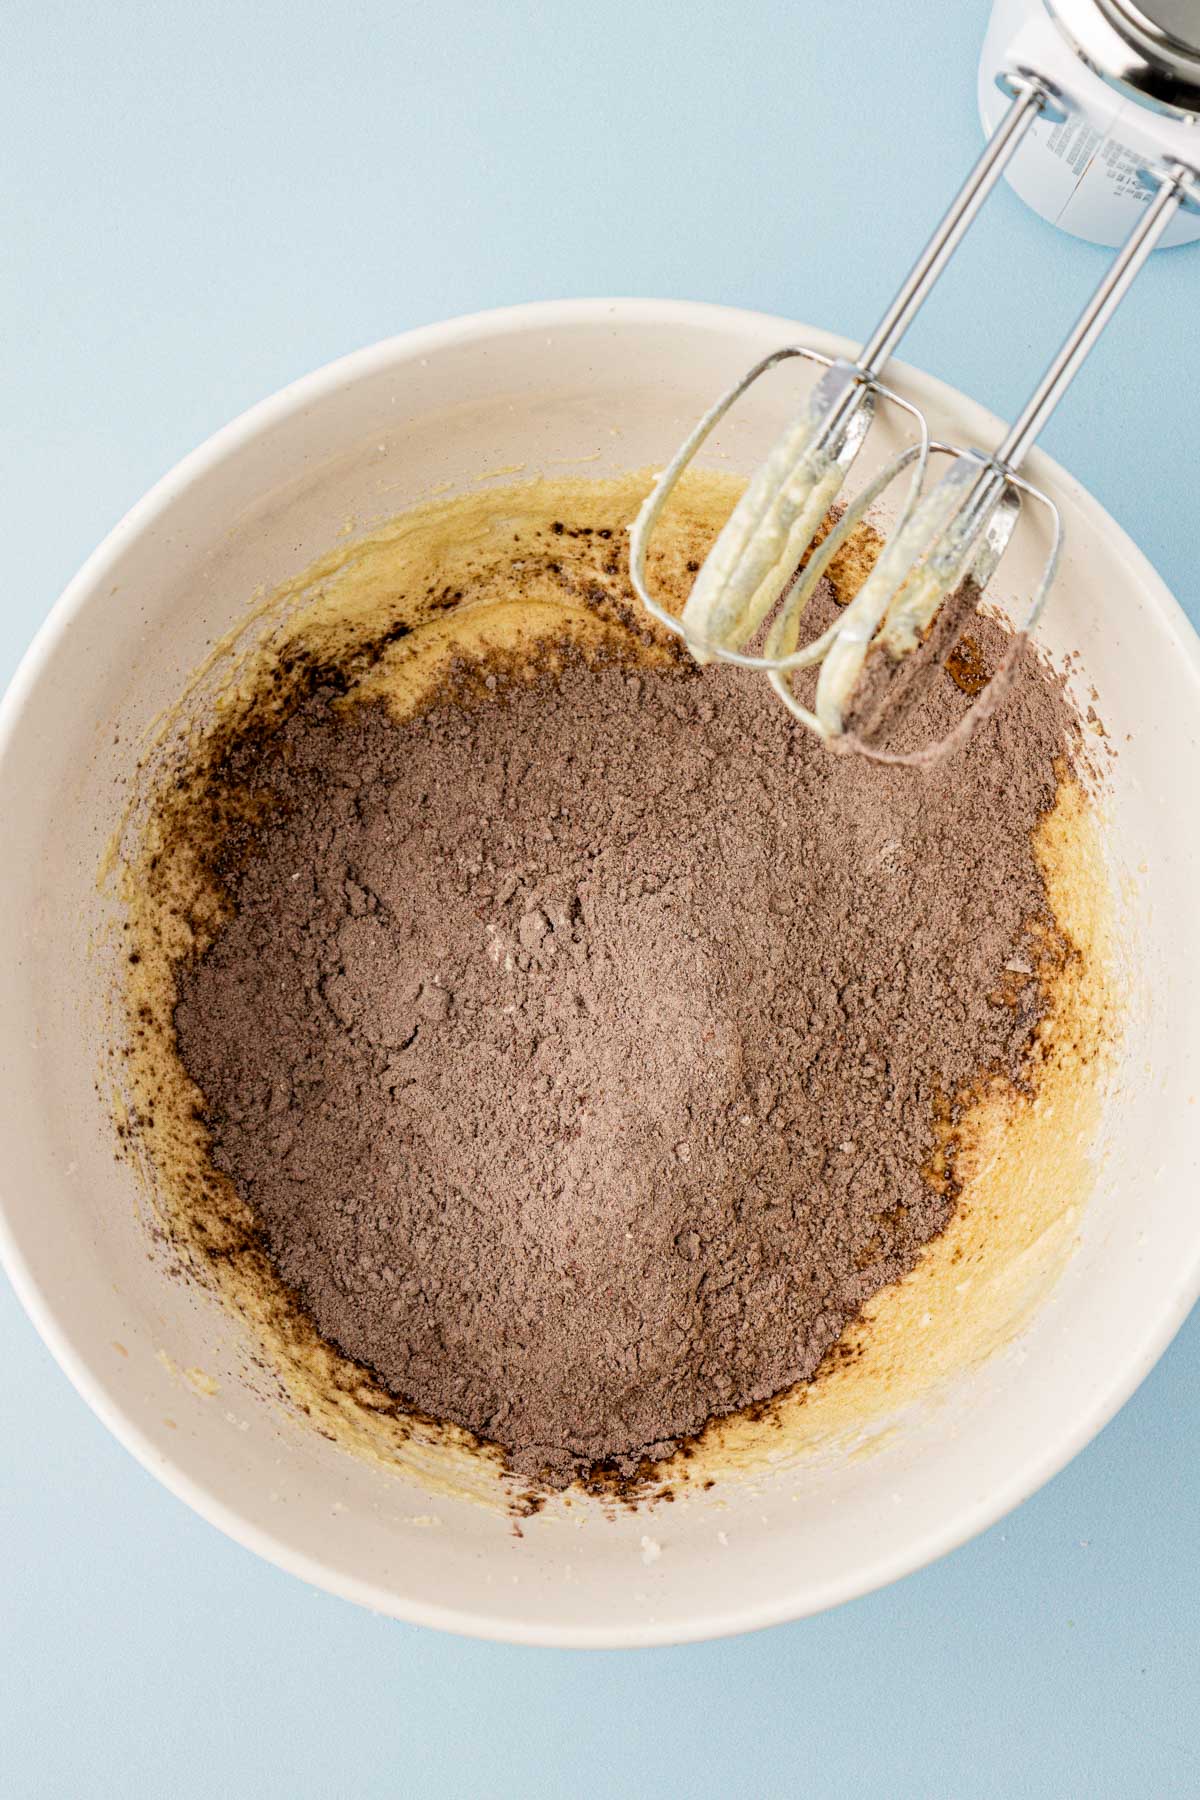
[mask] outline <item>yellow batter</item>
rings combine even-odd
[[[210,1168],[194,1089],[175,1056],[171,1022],[174,962],[209,941],[226,908],[203,855],[216,825],[205,810],[205,761],[238,725],[286,704],[289,688],[314,661],[347,672],[353,697],[384,697],[400,720],[422,706],[455,658],[485,652],[517,666],[564,639],[652,664],[678,655],[678,645],[640,612],[625,579],[626,529],[650,483],[642,473],[616,481],[556,480],[428,504],[335,551],[250,609],[237,632],[217,646],[147,747],[140,785],[111,860],[122,881],[132,959],[118,1003],[130,1052],[115,1103],[125,1145],[141,1171],[155,1216],[189,1271],[246,1320],[299,1421],[431,1488],[513,1508],[536,1503],[504,1475],[501,1456],[457,1428],[410,1416],[355,1365],[323,1342],[280,1285],[255,1235],[253,1219],[226,1179]],[[868,1444],[903,1406],[1010,1339],[1047,1291],[1072,1247],[1091,1179],[1113,1009],[1110,902],[1095,805],[1071,782],[1040,829],[1036,846],[1056,919],[1071,950],[1051,976],[1051,1006],[1040,1030],[1035,1097],[995,1090],[977,1104],[961,1130],[956,1166],[965,1183],[955,1218],[906,1280],[878,1294],[815,1381],[746,1416],[714,1423],[688,1451],[647,1473],[643,1493],[708,1491],[728,1478]],[[658,535],[652,581],[676,609],[739,489],[729,477],[692,475]],[[859,580],[875,549],[865,537],[834,566],[835,583]],[[581,1505],[577,1491],[550,1504]]]

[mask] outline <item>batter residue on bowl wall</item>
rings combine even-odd
[[[1016,727],[1033,751],[995,774],[1022,787],[1037,860],[989,895],[987,759],[977,752],[969,815],[942,884],[941,912],[923,913],[930,884],[904,862],[945,849],[913,772],[825,771],[823,756],[759,689],[723,671],[697,676],[670,638],[647,625],[624,580],[624,529],[646,482],[547,482],[453,500],[393,520],[271,595],[249,629],[218,649],[145,760],[141,794],[122,835],[130,1055],[123,1061],[121,1130],[146,1173],[161,1227],[192,1275],[212,1285],[250,1323],[287,1392],[322,1431],[426,1484],[506,1502],[582,1474],[594,1487],[700,1488],[733,1471],[857,1441],[916,1394],[986,1353],[1020,1326],[1068,1253],[1090,1177],[1111,1002],[1107,949],[1108,890],[1094,808],[1064,763],[1057,786],[1049,765],[1065,716],[1060,691],[1039,674]],[[568,1181],[564,1200],[581,1289],[575,1299],[530,1275],[531,1341],[500,1338],[471,1392],[443,1378],[442,1330],[400,1329],[420,1271],[385,1254],[414,1222],[354,1221],[353,1182],[331,1189],[324,1210],[291,1204],[281,1166],[295,1138],[295,1114],[270,1155],[255,1155],[262,1124],[239,1083],[239,1057],[295,1107],[297,1070],[325,1051],[300,1035],[273,1067],[238,1009],[247,960],[269,941],[226,931],[251,848],[274,841],[285,857],[296,845],[279,839],[270,779],[281,758],[351,733],[354,757],[382,759],[410,732],[412,781],[453,761],[455,741],[506,780],[503,713],[525,739],[556,719],[546,737],[560,784],[531,792],[560,851],[588,785],[570,779],[561,700],[583,714],[600,764],[611,771],[624,755],[664,794],[650,826],[705,849],[699,807],[719,848],[597,863],[591,889],[484,873],[479,927],[602,1213],[660,1152],[621,1229],[662,1273],[661,1319],[679,1319],[679,1293],[695,1293],[694,1335],[683,1331],[675,1364],[625,1367],[622,1405],[596,1397],[619,1386],[619,1349],[631,1332],[614,1315],[602,1357],[567,1331],[615,1247],[578,1229],[581,1191]],[[756,1030],[738,1008],[741,940],[713,962],[710,946],[664,935],[649,915],[718,888],[726,911],[745,893],[761,914],[842,834],[842,860],[830,858],[821,903],[847,881],[848,854],[885,884],[883,940],[918,968],[895,987],[941,1008],[936,1068],[902,1012],[886,1017],[888,986],[855,992],[854,970],[879,954],[877,933],[846,943],[822,1009],[794,1030],[785,1005]],[[308,972],[361,1053],[363,1070],[432,1094],[437,1062],[403,1064],[425,1020],[425,1045],[455,1016],[454,984],[438,965],[396,1000],[411,1030],[373,1015],[369,944],[385,934],[384,906],[369,883],[339,897],[329,967]],[[579,1044],[531,990],[556,944],[584,971],[593,915],[619,958],[672,964],[649,998],[603,1010],[596,1029],[614,1055],[586,1082]],[[726,478],[696,477],[676,515],[654,578],[678,602],[736,490]],[[825,1194],[834,1236],[800,1243],[796,1219],[773,1202],[807,1170]],[[656,1083],[671,1105],[646,1128],[634,1108],[593,1101],[586,1088],[616,1088],[624,1068]],[[752,946],[764,993],[781,991],[804,940],[760,928]],[[854,1122],[891,1105],[898,1140],[918,1111],[925,1167],[905,1168],[877,1130],[869,1143]],[[526,1406],[506,1404],[505,1369],[527,1355],[527,1373],[552,1362],[557,1331],[566,1373]],[[824,837],[797,859],[793,838],[771,839],[770,824],[795,803],[788,782],[821,814]],[[821,1046],[840,1034],[855,1045],[876,1011],[881,1037],[850,1091]],[[706,1019],[730,1033],[714,1050],[720,1105],[687,1086]],[[976,995],[970,981],[946,984],[944,939],[973,977],[993,967],[1003,991]],[[562,959],[553,992],[586,1012],[599,1006],[585,971],[564,983]],[[715,1293],[709,1251],[740,1275],[741,1311]],[[448,926],[438,953],[472,1005],[471,979]],[[796,1328],[760,1344],[746,1322],[773,1308]],[[468,1418],[508,1452],[410,1408],[415,1391],[440,1418]],[[850,902],[814,925],[848,938],[856,913]],[[743,1182],[765,1210],[741,1223],[731,1183]],[[611,847],[596,820],[568,854]],[[426,895],[425,927],[455,896],[436,885]],[[538,1443],[537,1416],[564,1413],[548,1446]],[[301,1185],[322,1164],[300,1154],[288,1165]],[[395,855],[382,812],[373,839],[380,856]],[[704,1419],[751,1396],[759,1404],[708,1425]],[[506,1166],[520,1167],[522,1131],[505,1148]],[[467,1030],[458,1055],[494,1045]],[[645,1044],[676,1046],[660,1070]],[[758,1265],[786,1257],[787,1280]],[[662,1223],[663,1244],[647,1240],[647,1219]],[[435,1159],[444,1166],[452,1140],[443,1134]]]

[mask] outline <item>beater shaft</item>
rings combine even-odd
[[[876,374],[893,353],[981,207],[1038,116],[1057,118],[1062,115],[1046,83],[1036,76],[1020,74],[1008,77],[1012,100],[960,190],[860,354],[856,365],[867,374]]]
[[[1200,188],[1200,176],[1180,164],[1172,164],[1163,172],[1152,198],[1047,370],[1027,404],[996,451],[994,460],[1010,468],[1016,467],[1027,453],[1181,205],[1193,203]]]

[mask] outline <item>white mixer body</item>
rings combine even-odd
[[[1122,94],[1090,69],[1074,51],[1039,0],[995,0],[978,68],[978,100],[984,131],[990,136],[1010,102],[997,85],[997,76],[1020,67],[1043,76],[1074,104],[1065,123],[1037,120],[1006,170],[1006,178],[1025,203],[1049,222],[1084,240],[1109,246],[1122,244],[1151,197],[1138,175],[1144,165],[1172,158],[1200,168],[1200,120],[1162,112]],[[1200,212],[1180,209],[1161,240],[1166,247],[1200,239]]]

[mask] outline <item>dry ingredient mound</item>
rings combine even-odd
[[[175,1017],[180,1057],[202,1092],[213,1160],[255,1212],[278,1271],[323,1333],[412,1408],[462,1425],[503,1447],[515,1469],[558,1486],[600,1462],[627,1472],[722,1415],[810,1377],[869,1296],[904,1273],[952,1215],[956,1189],[948,1124],[984,1075],[1023,1081],[1044,998],[1033,968],[1050,921],[1030,833],[1051,803],[1072,716],[1058,686],[1028,657],[1005,708],[950,762],[929,775],[828,754],[784,713],[760,679],[730,673],[588,665],[570,656],[535,676],[468,670],[414,720],[319,689],[274,736],[245,751],[242,775],[266,800],[261,822],[230,844],[226,880],[236,909],[202,958],[181,971]],[[930,722],[948,729],[967,699],[943,676]]]

